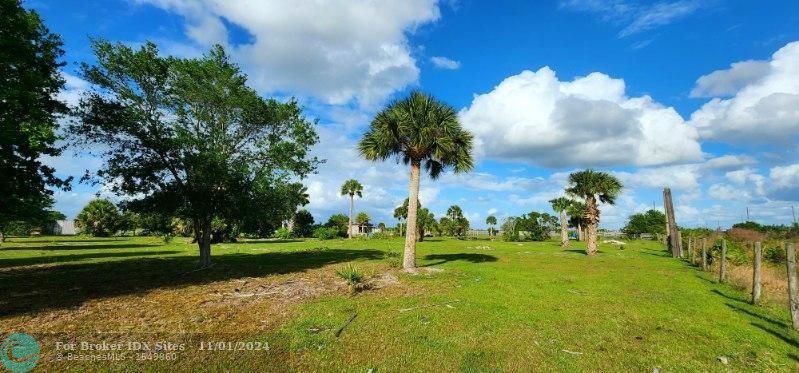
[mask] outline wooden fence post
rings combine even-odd
[[[752,299],[752,304],[758,304],[760,299],[761,293],[761,257],[762,255],[761,242],[754,242],[754,257],[753,276]]]
[[[673,257],[677,258],[682,256],[681,244],[677,226],[675,219],[672,197],[670,188],[664,188],[663,195],[668,227],[667,226],[668,242],[668,249],[670,249]]]
[[[688,254],[689,262],[692,266],[694,263],[693,242],[692,237],[691,236],[688,239],[688,244],[687,248]]]
[[[796,253],[793,244],[790,243],[786,245],[787,247],[787,265],[788,277],[789,307],[794,329],[799,330],[799,280],[797,280]]]
[[[702,270],[706,271],[707,269],[707,253],[706,248],[707,238],[703,238],[702,241],[702,261],[701,259],[702,266]]]
[[[726,239],[722,239],[722,248],[721,252],[720,265],[719,282],[721,283],[725,282],[726,278],[726,258],[727,248]]]

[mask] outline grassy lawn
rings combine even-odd
[[[781,305],[750,306],[747,294],[715,282],[714,276],[671,258],[654,242],[630,242],[624,250],[601,244],[599,257],[586,257],[579,242],[564,252],[556,243],[506,243],[501,241],[433,239],[420,244],[419,259],[425,270],[414,276],[392,269],[390,252],[402,249],[401,240],[270,241],[266,240],[214,245],[215,267],[194,273],[198,248],[180,238],[167,245],[156,238],[46,238],[14,239],[0,246],[0,328],[4,334],[22,331],[34,335],[42,346],[41,369],[82,371],[115,369],[195,371],[368,371],[580,371],[698,371],[797,371],[799,367],[799,333],[790,330],[787,309]],[[173,361],[153,361],[151,355],[132,353],[119,362],[59,361],[55,342],[150,342],[161,341],[185,345]],[[345,284],[334,271],[351,262],[372,278],[372,288],[350,297]],[[268,342],[268,351],[199,351],[200,343],[223,341]]]

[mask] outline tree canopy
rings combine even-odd
[[[116,233],[123,226],[122,216],[116,206],[110,201],[106,199],[96,199],[89,202],[81,211],[77,216],[75,223],[82,233],[97,237],[107,237]]]
[[[247,85],[247,78],[231,60],[221,46],[215,46],[203,57],[185,59],[160,56],[155,44],[148,42],[136,50],[122,44],[112,44],[101,40],[92,42],[97,65],[82,64],[83,77],[92,84],[92,90],[83,97],[76,112],[78,119],[70,125],[73,143],[92,150],[105,161],[96,176],[110,185],[111,190],[130,199],[132,209],[166,213],[190,219],[200,249],[201,267],[210,265],[211,222],[216,218],[229,228],[247,216],[247,211],[260,201],[274,200],[278,190],[293,178],[301,178],[314,170],[319,161],[309,155],[309,148],[318,141],[314,125],[303,117],[301,108],[294,99],[286,102],[263,98]]]
[[[632,236],[638,235],[646,233],[651,234],[665,234],[666,217],[664,213],[658,210],[651,209],[643,213],[637,213],[630,216],[627,225],[621,230],[626,234]]]
[[[62,42],[59,36],[50,32],[35,11],[24,10],[18,0],[0,1],[0,176],[0,241],[4,225],[9,222],[22,220],[31,222],[47,218],[47,210],[52,204],[52,192],[48,187],[69,189],[71,178],[61,179],[56,176],[53,168],[42,163],[41,156],[58,156],[62,150],[56,145],[59,116],[67,111],[66,105],[56,99],[56,95],[65,85],[59,70],[65,64],[59,60],[63,57]]]

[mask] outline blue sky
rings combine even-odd
[[[627,186],[616,206],[602,206],[602,225],[611,229],[624,225],[627,215],[660,205],[661,188],[669,185],[675,194],[678,223],[690,226],[726,226],[744,219],[747,205],[753,220],[765,223],[791,223],[791,207],[799,198],[799,32],[799,3],[791,1],[662,0],[658,2],[623,0],[580,0],[512,2],[410,0],[406,1],[251,1],[177,0],[51,1],[26,1],[24,5],[40,12],[51,30],[63,36],[68,64],[63,70],[69,85],[61,97],[72,103],[87,86],[77,72],[77,62],[92,62],[89,38],[101,38],[133,45],[152,39],[164,53],[196,57],[216,42],[225,45],[249,75],[251,84],[266,96],[299,98],[309,117],[319,119],[321,141],[314,151],[328,162],[306,182],[312,195],[309,208],[318,220],[347,209],[347,201],[336,193],[343,180],[356,177],[365,185],[364,199],[356,201],[356,209],[368,212],[375,221],[393,222],[390,212],[407,196],[407,169],[390,161],[379,165],[361,160],[353,147],[375,113],[386,103],[414,89],[426,90],[459,110],[462,124],[476,135],[477,167],[473,173],[422,181],[422,202],[439,217],[451,203],[461,205],[474,226],[482,227],[489,213],[501,217],[534,211],[551,211],[546,201],[560,194],[570,171],[591,167],[615,173]],[[78,185],[70,192],[56,192],[56,208],[73,217],[94,194],[107,195],[102,186]],[[66,176],[98,167],[100,160],[67,151],[62,157],[47,160]]]

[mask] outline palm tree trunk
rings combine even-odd
[[[348,235],[348,238],[351,239],[352,237],[352,231],[353,211],[354,195],[350,194],[349,215],[348,232],[347,230]]]
[[[584,241],[584,231],[580,222],[578,222],[577,225],[577,229],[578,241]]]
[[[561,236],[561,246],[565,248],[569,246],[569,241],[567,229],[566,218],[566,211],[561,209],[560,214]]]
[[[409,188],[409,193],[408,214],[406,222],[417,222],[418,197],[420,180],[420,164],[412,161],[411,166]],[[407,271],[414,271],[416,267],[415,256],[417,234],[416,233],[417,228],[416,224],[406,224],[406,235],[403,262],[403,268]]]
[[[586,218],[588,225],[586,253],[591,256],[596,255],[598,250],[597,245],[597,233],[599,214],[595,199],[590,197],[586,199]]]

